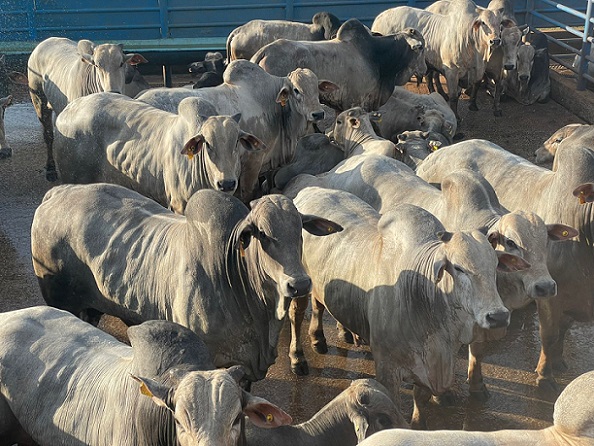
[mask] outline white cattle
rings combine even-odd
[[[244,373],[237,367],[226,370],[215,370],[209,358],[209,353],[201,339],[188,329],[167,321],[150,321],[128,329],[131,346],[123,344],[111,336],[64,311],[40,306],[0,314],[0,444],[82,446],[205,446],[210,445],[233,446],[239,444],[243,415],[259,426],[269,428],[291,423],[291,417],[268,401],[251,395],[240,388],[237,383]]]

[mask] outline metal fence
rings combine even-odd
[[[574,9],[565,4],[549,0],[528,0],[527,11],[527,22],[530,26],[535,20],[546,23],[550,26],[560,28],[568,32],[571,38],[557,38],[551,33],[546,33],[547,39],[561,49],[562,53],[550,52],[549,56],[554,61],[574,72],[577,76],[577,89],[582,90],[586,88],[587,82],[594,83],[594,59],[591,53],[591,45],[594,40],[593,29],[592,7],[594,0],[583,0],[585,8]],[[575,56],[579,56],[579,63],[575,63]]]

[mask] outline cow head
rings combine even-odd
[[[245,258],[247,264],[249,279],[252,283],[253,288],[262,290],[263,284],[267,283],[274,286],[278,296],[286,298],[295,298],[307,295],[311,290],[312,281],[305,271],[301,262],[302,248],[302,228],[315,235],[322,236],[343,230],[340,226],[328,220],[313,216],[300,214],[291,200],[285,196],[272,194],[251,202],[251,211],[239,227],[239,235],[236,247]],[[281,308],[277,308],[279,312],[279,319],[283,317]]]
[[[171,432],[168,444],[177,444],[181,446],[205,446],[210,445],[233,446],[239,444],[243,417],[247,416],[256,426],[264,428],[272,428],[292,423],[291,417],[280,408],[264,399],[256,397],[242,390],[238,384],[238,378],[244,373],[236,373],[239,368],[235,366],[227,370],[191,371],[172,370],[168,373],[171,384],[162,384],[151,379],[132,375],[133,379],[140,383],[140,393],[151,398],[153,402],[171,413],[175,423],[175,432]]]
[[[544,164],[552,162],[559,146],[564,140],[572,135],[577,131],[583,129],[588,129],[591,127],[587,124],[569,124],[558,130],[545,141],[542,146],[535,151],[535,164]]]
[[[480,9],[478,16],[473,23],[473,30],[479,34],[477,42],[481,41],[491,47],[498,47],[501,43],[501,16],[488,9]]]
[[[325,80],[319,81],[317,77],[311,70],[299,68],[290,72],[277,96],[276,102],[281,104],[284,108],[290,102],[292,110],[305,117],[309,122],[316,122],[324,119],[325,113],[320,103],[320,95],[330,94],[339,88],[333,83]]]
[[[518,51],[522,43],[522,38],[528,31],[528,27],[521,28],[515,26],[511,27],[504,27],[501,32],[503,56],[503,68],[506,70],[513,70],[516,68],[516,64],[518,57]]]
[[[92,42],[88,40],[82,40],[78,42],[78,51],[81,57],[82,62],[86,63],[95,68],[94,75],[100,91],[122,93],[125,83],[126,75],[125,64],[135,65],[141,63],[146,63],[147,61],[141,54],[123,54],[123,45],[119,44],[106,44],[96,45]]]
[[[262,150],[266,148],[263,142],[252,134],[247,133],[240,129],[239,124],[242,115],[238,114],[232,117],[224,116],[201,117],[202,123],[200,127],[200,133],[187,140],[180,154],[188,156],[188,163],[194,163],[195,168],[202,181],[201,187],[208,183],[212,189],[233,194],[238,186],[238,181],[241,170],[241,156],[244,150],[251,152]],[[185,100],[180,103],[178,111],[182,117],[185,113],[185,104],[190,101]],[[194,155],[198,155],[197,160],[193,160]],[[194,100],[198,98],[186,98]]]
[[[399,154],[398,159],[406,164],[413,169],[417,168],[429,154],[439,149],[443,143],[432,137],[433,133],[418,130],[414,131],[406,131],[397,135],[393,140],[395,140],[396,148]]]
[[[535,49],[537,48],[528,42],[526,42],[520,46],[518,50],[517,67],[517,76],[519,84],[519,90],[521,93],[525,91],[531,79],[531,73],[534,62],[536,56],[547,51],[546,48]]]
[[[335,37],[342,23],[336,16],[328,12],[323,11],[317,13],[313,16],[312,21],[313,27],[315,31],[323,32],[323,36],[325,40],[329,40]]]
[[[444,293],[450,296],[450,305],[459,308],[471,318],[464,331],[461,341],[467,344],[472,338],[472,331],[475,323],[485,329],[503,327],[508,326],[510,313],[503,304],[497,290],[496,283],[496,270],[507,271],[516,271],[528,268],[529,264],[517,256],[502,252],[493,250],[486,236],[478,230],[452,233],[443,231],[437,234],[441,243],[436,252],[434,267],[434,279],[439,285]]]
[[[530,302],[527,298],[538,299],[553,297],[557,292],[557,284],[550,275],[547,266],[548,246],[549,242],[567,240],[577,235],[577,231],[569,226],[558,224],[546,225],[536,214],[518,211],[503,215],[500,219],[490,230],[488,234],[489,241],[495,249],[520,257],[530,264],[530,268],[514,273],[503,274],[501,278],[498,278],[499,289],[507,296],[513,297],[515,301],[507,304],[508,308],[515,309],[525,306]],[[506,289],[509,285],[513,289]],[[519,293],[514,290],[519,288]]]

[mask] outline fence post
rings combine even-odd
[[[530,28],[534,28],[533,23],[533,18],[532,11],[534,11],[535,4],[535,0],[527,0],[526,5],[526,23]]]
[[[580,55],[581,57],[577,75],[577,90],[585,90],[587,82],[583,75],[588,71],[589,62],[587,58],[590,55],[592,27],[591,19],[592,13],[592,0],[587,0],[587,6],[584,30]]]

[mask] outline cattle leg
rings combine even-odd
[[[503,83],[502,79],[497,80],[496,78],[495,83],[495,90],[493,100],[494,101],[493,106],[493,113],[495,117],[502,117],[502,112],[500,104],[502,92],[503,90]]]
[[[340,322],[337,322],[336,326],[338,331],[338,338],[344,342],[350,344],[354,344],[354,337],[352,332],[344,327]]]
[[[563,342],[564,331],[562,332],[561,325],[562,311],[558,296],[551,299],[545,300],[537,300],[537,306],[540,326],[541,350],[538,364],[535,371],[537,372],[537,383],[539,388],[548,392],[558,393],[560,389],[555,380],[553,375],[554,363],[562,362]]]
[[[469,109],[472,111],[478,111],[479,109],[477,105],[477,99],[478,93],[481,83],[482,82],[474,83],[471,87],[470,96]]]
[[[423,430],[427,430],[427,409],[432,396],[431,392],[428,388],[415,384],[413,388],[413,393],[414,407],[411,422],[411,427],[414,429]]]
[[[53,147],[54,137],[52,115],[52,111],[48,106],[47,98],[42,90],[30,90],[30,94],[37,116],[43,127],[43,134],[47,149],[46,174],[46,179],[51,182],[57,181],[57,175],[55,163],[53,155]]]
[[[458,124],[462,121],[458,113],[458,102],[460,93],[459,80],[459,76],[455,70],[447,70],[445,74],[446,78],[449,97],[449,103],[450,107],[455,114]]]
[[[485,342],[474,342],[469,345],[468,382],[470,386],[469,392],[472,397],[484,403],[490,396],[489,392],[483,381],[482,368],[482,361],[484,357]]]
[[[433,75],[435,79],[435,84],[437,92],[447,101],[449,101],[449,96],[445,91],[443,88],[441,81],[440,74],[439,72],[435,71]]]
[[[312,301],[312,316],[309,329],[309,334],[312,347],[317,353],[324,354],[328,351],[327,343],[323,331],[323,314],[325,309],[324,305],[315,298],[312,293],[311,303]]]
[[[292,299],[289,309],[289,317],[291,325],[291,339],[289,351],[289,356],[291,365],[291,369],[294,374],[301,376],[309,374],[308,364],[305,358],[301,340],[301,328],[308,302],[308,296]]]

